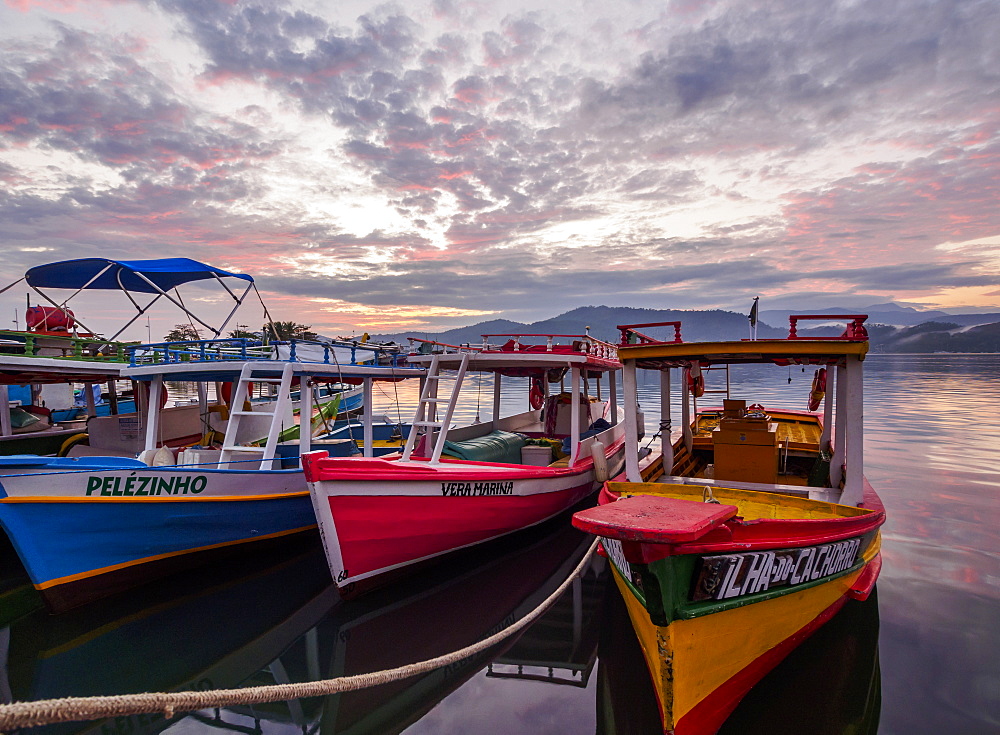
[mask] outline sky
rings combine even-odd
[[[437,331],[502,317],[528,323],[588,305],[746,311],[756,295],[763,309],[902,303],[930,309],[1000,312],[1000,4],[993,0],[737,0],[421,1],[382,4],[349,0],[0,0],[0,281],[10,284],[35,265],[68,259],[188,257],[253,276],[272,317],[307,324],[322,333]],[[110,333],[135,310],[113,293],[71,301],[83,323]],[[233,303],[219,290],[190,285],[184,303],[219,324]],[[131,337],[159,339],[181,316],[177,310],[157,308],[133,325]],[[24,316],[24,284],[0,295],[1,322]]]

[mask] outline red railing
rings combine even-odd
[[[617,359],[617,346],[589,335],[555,334],[543,333],[535,334],[519,333],[517,334],[483,334],[483,350],[496,349],[513,352],[532,351],[559,352],[572,351],[607,359]],[[521,345],[521,338],[546,338],[545,345]],[[489,346],[490,338],[504,338],[508,338],[507,342],[498,348]],[[554,341],[559,338],[574,340],[570,345],[561,345]]]
[[[417,351],[422,353],[438,351],[447,353],[464,352],[474,352],[478,353],[494,351],[509,352],[575,352],[608,359],[617,359],[617,346],[587,335],[543,334],[521,334],[483,334],[483,343],[479,345],[468,344],[456,345],[414,337],[407,338],[411,344],[411,355],[413,351],[413,345],[419,345]],[[521,338],[539,338],[546,338],[546,344],[521,344]],[[490,344],[490,338],[507,337],[506,343],[499,345]],[[559,344],[554,342],[558,338],[574,340],[571,344]]]
[[[681,321],[668,321],[670,322],[648,323],[625,325],[620,325],[617,327],[621,333],[621,339],[620,346],[625,346],[631,344],[669,344],[682,343],[681,332]],[[649,336],[638,331],[639,328],[663,327],[671,325],[674,329],[674,340],[660,340]],[[630,341],[633,337],[637,339],[638,343]]]
[[[439,347],[444,348],[441,352],[460,352],[464,351],[471,352],[478,352],[483,350],[482,346],[468,344],[460,346],[421,338],[409,337],[407,338],[411,345],[411,354],[415,343],[422,345],[429,345],[432,352],[434,347]]]
[[[789,320],[790,325],[788,339],[833,340],[864,341],[868,339],[867,330],[863,327],[868,315],[838,315],[825,314],[821,315],[790,315]],[[800,337],[797,333],[797,324],[798,320],[843,321],[847,322],[846,329],[841,335],[834,337],[818,337],[814,336]]]

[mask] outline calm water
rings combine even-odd
[[[866,473],[887,506],[883,569],[876,596],[863,604],[851,603],[753,690],[726,724],[724,733],[1000,733],[1000,473],[996,459],[1000,434],[1000,356],[871,356],[867,362]],[[0,598],[0,698],[33,699],[77,695],[231,687],[332,677],[389,668],[453,651],[508,626],[550,593],[581,558],[589,542],[563,520],[437,567],[402,584],[353,602],[341,602],[330,588],[321,551],[309,542],[278,557],[247,557],[61,616],[35,611],[12,620],[15,605],[31,606],[22,596]],[[603,561],[597,558],[555,607],[517,639],[471,659],[410,680],[350,694],[179,716],[170,721],[154,716],[38,728],[37,733],[145,734],[164,731],[198,735],[227,730],[249,733],[656,733],[659,718],[641,655]],[[734,397],[804,406],[812,373],[751,369],[732,375]],[[414,386],[399,384],[376,391],[377,410],[407,420],[415,401]],[[466,390],[471,406],[458,420],[489,416],[493,385],[485,381]],[[657,384],[652,381],[639,391],[650,430],[658,420]],[[511,380],[516,402],[525,402],[526,389]]]

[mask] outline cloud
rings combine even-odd
[[[113,30],[75,14],[47,15],[47,31],[24,32],[0,64],[0,181],[0,235],[20,246],[77,252],[202,255],[259,275],[271,288],[308,298],[340,297],[361,304],[533,314],[535,319],[578,302],[683,307],[723,305],[754,295],[811,292],[821,296],[891,290],[901,298],[941,304],[970,295],[995,304],[996,262],[988,248],[947,249],[940,245],[996,236],[1000,79],[1000,12],[988,1],[704,3],[584,3],[575,15],[526,2],[484,6],[450,2],[302,7],[291,1],[224,3],[162,0],[151,6],[130,6]],[[6,265],[12,274],[32,257],[21,249]]]

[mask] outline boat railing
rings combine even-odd
[[[800,339],[838,341],[868,341],[868,334],[864,324],[868,315],[838,315],[827,314],[823,315],[789,315],[789,340]],[[823,337],[811,336],[800,336],[796,333],[799,320],[817,320],[827,322],[846,322],[846,327],[843,333],[838,336],[827,336]]]
[[[131,367],[146,365],[229,361],[274,361],[325,364],[357,365],[371,362],[382,365],[400,366],[404,357],[395,346],[339,341],[323,341],[294,339],[264,343],[246,338],[177,341],[129,346],[129,363]],[[350,359],[347,363],[338,355],[337,349],[349,351]]]
[[[581,353],[605,359],[617,359],[617,346],[589,335],[539,333],[535,334],[519,333],[509,333],[505,334],[484,334],[481,351],[520,352],[568,352]],[[544,344],[522,343],[522,339],[537,339],[545,338]],[[491,338],[508,338],[501,346],[490,342]],[[559,339],[573,340],[568,344],[559,343]]]
[[[144,365],[209,362],[240,360],[269,359],[272,350],[259,341],[245,338],[172,341],[134,345],[129,348],[129,366],[135,367]]]
[[[0,335],[5,353],[20,356],[41,358],[123,363],[129,362],[128,349],[138,343],[116,342],[92,335],[86,336],[71,333],[59,334],[26,331],[0,330]],[[63,354],[49,354],[57,350]]]
[[[462,345],[456,345],[422,338],[408,337],[411,347],[410,354],[459,354],[467,352],[481,352],[483,347],[469,343]]]
[[[677,344],[683,342],[681,335],[681,321],[667,321],[662,322],[621,325],[617,327],[621,333],[620,346],[638,344]],[[674,340],[659,339],[640,332],[639,329],[657,328],[658,327],[674,327]]]
[[[405,365],[405,355],[396,344],[387,344],[340,340],[323,341],[313,340],[291,339],[284,341],[273,341],[269,344],[278,348],[279,358],[297,362],[346,365],[339,357],[336,350],[347,350],[351,356],[347,365],[355,366],[363,364],[373,364],[396,367]],[[283,354],[282,348],[287,346],[288,350],[287,356]]]

